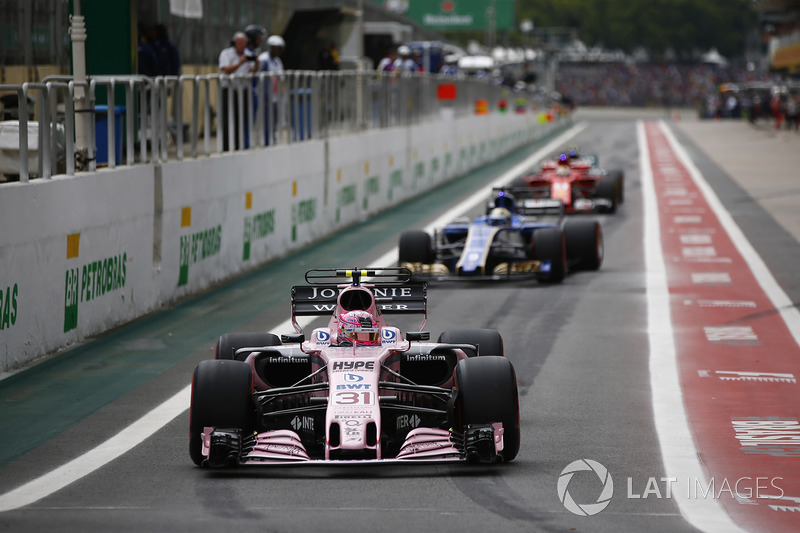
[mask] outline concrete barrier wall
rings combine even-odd
[[[550,133],[562,124],[540,122],[535,115],[490,115],[457,119],[447,118],[429,123],[192,160],[121,168],[0,187],[0,223],[5,230],[0,235],[0,373],[10,371],[148,313],[298,249]]]

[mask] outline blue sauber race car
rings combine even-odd
[[[433,236],[421,230],[413,230],[402,233],[399,242],[399,265],[410,269],[416,277],[439,280],[467,279],[498,280],[534,278],[547,283],[560,283],[568,273],[580,270],[598,270],[602,264],[604,251],[602,228],[596,220],[565,220],[563,202],[555,199],[530,197],[527,188],[495,188],[493,199],[487,204],[487,214],[473,220],[459,219],[435,231]]]

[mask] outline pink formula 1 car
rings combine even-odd
[[[225,334],[218,341],[215,360],[202,361],[195,369],[192,383],[189,445],[191,458],[198,466],[214,466],[383,462],[462,461],[493,462],[514,460],[520,445],[519,405],[515,370],[503,353],[502,339],[497,331],[482,329],[442,332],[437,342],[428,342],[429,334],[423,330],[427,317],[426,284],[411,282],[411,271],[395,267],[346,270],[317,269],[306,272],[307,285],[292,287],[292,321],[298,334],[279,336],[259,333]],[[423,314],[421,331],[405,333],[387,324],[384,316],[392,314]],[[314,329],[307,340],[296,320],[298,316],[330,316],[327,326]]]

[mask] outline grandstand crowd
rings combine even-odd
[[[714,94],[720,83],[766,81],[773,77],[768,73],[742,67],[728,67],[712,64],[620,63],[599,63],[581,62],[559,64],[557,84],[557,90],[576,105],[599,106],[691,107],[701,109],[706,108],[708,96]]]

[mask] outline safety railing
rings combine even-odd
[[[1,147],[17,151],[19,181],[26,181],[32,176],[47,178],[59,173],[71,175],[78,171],[93,171],[100,167],[153,163],[302,142],[366,130],[402,126],[439,119],[445,107],[455,117],[473,114],[476,100],[486,100],[490,109],[495,109],[499,100],[508,96],[508,89],[481,79],[412,73],[405,74],[357,71],[287,71],[228,76],[223,74],[152,78],[141,76],[92,76],[81,89],[88,92],[88,101],[83,110],[74,106],[76,84],[70,77],[58,76],[20,86],[0,85],[0,93],[15,93],[18,98],[18,146]],[[452,84],[451,97],[442,101],[439,89],[441,84]],[[87,133],[86,141],[76,138],[80,120]],[[29,129],[38,131],[35,144],[32,148]],[[34,120],[29,121],[28,99],[32,100]],[[96,105],[97,100],[110,102],[106,109]]]

